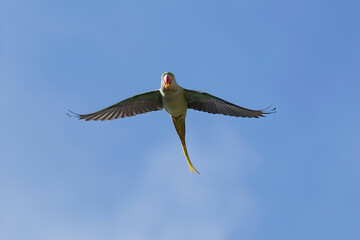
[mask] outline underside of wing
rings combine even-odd
[[[137,95],[134,96],[117,103],[106,108],[93,113],[87,114],[77,114],[73,112],[69,111],[72,114],[80,119],[83,119],[87,121],[93,120],[96,121],[101,120],[99,121],[110,120],[128,117],[153,111],[163,110],[163,107],[160,90],[155,90],[157,91],[153,91]]]
[[[270,114],[275,112],[276,108],[267,109],[259,110],[253,110],[241,107],[209,94],[204,92],[197,91],[184,89],[184,94],[188,104],[188,108],[209,113],[216,114],[220,114],[238,117],[242,117],[255,118],[264,117],[265,114]]]

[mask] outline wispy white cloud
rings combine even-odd
[[[180,142],[176,139],[165,144],[160,142],[158,148],[149,152],[144,166],[138,170],[140,178],[133,182],[126,183],[132,188],[128,191],[110,195],[116,198],[117,203],[110,207],[111,214],[102,215],[99,209],[88,208],[86,213],[79,212],[71,201],[88,201],[80,190],[69,181],[65,181],[58,186],[53,184],[40,188],[7,175],[2,191],[6,197],[2,199],[2,235],[7,239],[70,239],[102,239],[106,238],[127,239],[224,239],[233,232],[241,230],[245,232],[255,224],[258,211],[257,201],[248,189],[244,180],[258,158],[251,148],[242,142],[241,138],[234,134],[230,127],[219,126],[220,131],[210,131],[209,135],[215,139],[210,146],[204,145],[200,135],[195,137],[192,133],[188,140],[190,155],[197,168],[201,171],[201,175],[190,174],[185,158],[182,153]],[[102,208],[103,202],[95,202],[94,208]],[[50,191],[46,192],[50,186],[59,187]]]

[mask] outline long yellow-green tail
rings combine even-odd
[[[172,117],[173,122],[179,137],[181,141],[184,154],[186,157],[189,167],[192,174],[194,170],[199,174],[200,174],[191,162],[187,151],[185,139],[185,117],[181,116],[177,117]]]

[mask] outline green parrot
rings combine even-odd
[[[174,73],[166,72],[161,75],[161,86],[159,90],[149,92],[133,96],[108,107],[93,113],[87,114],[78,114],[69,110],[69,112],[79,119],[83,119],[86,121],[99,121],[110,120],[127,117],[154,111],[165,109],[171,117],[176,130],[181,142],[184,154],[186,157],[191,173],[195,171],[200,174],[198,170],[193,165],[189,157],[186,146],[185,137],[185,121],[187,109],[192,109],[214,114],[220,114],[238,117],[258,118],[262,117],[266,114],[274,113],[276,109],[253,110],[241,107],[214,96],[207,93],[198,91],[185,89],[177,84]]]

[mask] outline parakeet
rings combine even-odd
[[[253,110],[241,107],[214,96],[207,93],[198,91],[185,89],[178,85],[174,74],[170,72],[164,72],[161,77],[161,85],[160,89],[133,96],[101,110],[88,114],[77,114],[69,110],[69,116],[75,116],[80,119],[87,121],[93,120],[98,121],[110,120],[133,116],[153,111],[166,110],[172,119],[174,125],[181,142],[184,154],[191,172],[199,172],[193,165],[189,157],[186,146],[185,137],[185,121],[187,109],[192,109],[214,114],[220,114],[238,117],[258,118],[275,112],[276,108],[260,110]]]

